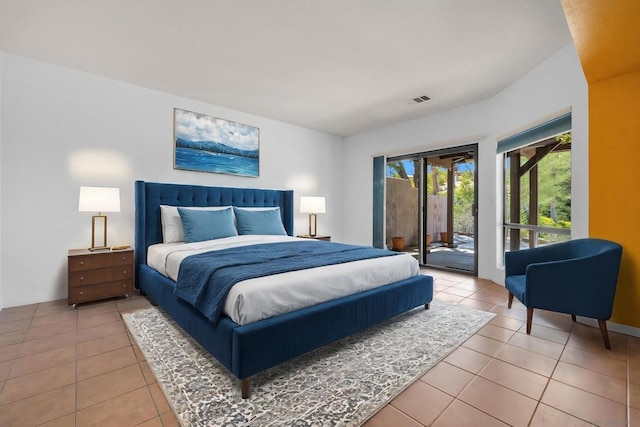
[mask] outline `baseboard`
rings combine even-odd
[[[624,325],[609,321],[607,321],[607,329],[610,331],[616,332],[636,337],[640,337],[640,328]],[[598,322],[596,319],[582,317],[578,316],[577,319],[578,322],[592,326],[597,328],[599,327]]]

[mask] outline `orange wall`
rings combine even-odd
[[[637,23],[640,12],[640,0],[562,0],[564,11],[589,85],[589,233],[591,237],[599,237],[619,242],[623,247],[623,259],[612,318],[614,322],[640,328],[640,27]]]

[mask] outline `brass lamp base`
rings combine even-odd
[[[87,250],[92,251],[110,250],[110,247],[107,246],[107,216],[100,213],[97,215],[92,215],[92,232],[91,247]],[[103,228],[104,226],[103,235],[103,240],[101,246],[97,246],[95,239],[96,219],[101,218],[103,219]]]
[[[316,236],[317,228],[317,214],[312,214],[309,214],[309,236],[314,237]],[[313,225],[314,223],[313,229],[313,233],[312,230],[312,216],[313,218]]]

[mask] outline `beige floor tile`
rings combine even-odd
[[[11,371],[13,364],[14,364],[14,360],[8,360],[10,361],[0,362],[0,381],[3,381],[7,379]]]
[[[37,308],[38,304],[36,303],[34,304],[24,305],[20,306],[8,307],[3,308],[0,310],[0,314],[12,314],[17,312],[30,311],[34,312]]]
[[[464,282],[456,283],[454,286],[455,288],[469,291],[476,292],[486,287],[486,285],[481,283],[476,283],[468,281],[462,281]]]
[[[391,405],[413,419],[424,425],[430,425],[444,410],[453,400],[453,397],[421,381],[417,381],[406,389],[397,397],[391,401]],[[426,406],[425,402],[430,402]]]
[[[70,332],[75,332],[77,325],[77,321],[74,319],[58,323],[41,325],[42,326],[33,326],[29,329],[27,335],[26,333],[25,341],[28,341],[40,338],[49,337],[60,334]]]
[[[622,427],[626,425],[626,407],[620,404],[554,380],[551,380],[541,400],[541,402],[574,416],[592,423],[598,425],[617,427],[618,426]]]
[[[495,304],[492,303],[470,298],[466,298],[458,303],[462,305],[481,310],[486,311],[490,311],[491,309]]]
[[[30,317],[29,319],[20,320],[11,322],[0,323],[0,334],[9,333],[7,332],[24,331],[29,328],[31,321]]]
[[[526,349],[508,344],[506,344],[495,357],[498,359],[547,377],[550,377],[557,363],[557,360],[537,353],[532,352]]]
[[[18,330],[20,331],[9,332],[0,334],[0,347],[19,343],[23,342],[26,335],[28,331],[26,330]]]
[[[441,292],[436,293],[438,294],[434,294],[434,299],[454,304],[456,304],[464,299],[464,297],[448,293],[445,291]]]
[[[544,404],[539,404],[532,421],[529,427],[585,427],[594,426],[592,424]]]
[[[444,361],[467,371],[477,374],[491,359],[491,357],[464,347],[459,347],[446,357]]]
[[[148,308],[152,306],[149,301],[145,298],[137,296],[139,297],[136,297],[117,301],[116,304],[120,313],[122,313],[135,310],[140,309]]]
[[[469,348],[475,351],[485,354],[489,356],[495,356],[500,350],[503,346],[504,342],[493,339],[479,334],[475,334],[462,344],[464,347]]]
[[[479,374],[482,377],[536,400],[540,399],[548,382],[548,378],[497,359],[492,359]]]
[[[0,346],[0,362],[3,362],[15,359],[17,357],[19,357],[20,348],[22,347],[22,343],[13,344],[2,346]]]
[[[42,370],[29,374],[7,380],[3,391],[0,395],[0,405],[4,405],[71,384],[75,383],[75,362],[65,364]]]
[[[640,426],[640,410],[634,408],[630,408],[629,413],[629,426],[631,427],[635,427]]]
[[[167,412],[169,413],[162,414],[160,417],[163,427],[180,427],[180,425],[177,419],[173,413],[174,412]],[[393,424],[394,426],[403,427],[412,427],[411,425]]]
[[[157,381],[153,373],[153,372],[146,361],[140,361],[139,364],[140,367],[146,382],[149,385],[156,383]]]
[[[500,315],[516,319],[522,321],[526,321],[527,317],[527,311],[515,308],[508,309],[508,307],[497,304],[490,311]]]
[[[56,349],[62,348],[76,343],[76,332],[74,331],[55,335],[56,336],[45,337],[23,342],[20,346],[20,349],[18,355],[21,357],[32,355],[45,352]]]
[[[389,405],[387,405],[378,412],[365,423],[364,422],[363,427],[422,427],[421,424],[414,420],[395,408]],[[163,424],[166,427],[164,415],[162,416]],[[177,426],[177,420],[175,425]]]
[[[152,419],[141,424],[139,424],[139,427],[163,427],[162,421],[160,417],[159,416],[157,417]]]
[[[454,397],[458,395],[468,384],[475,376],[469,372],[447,363],[443,361],[439,363],[426,373],[420,380]]]
[[[35,312],[34,317],[38,317],[50,315],[65,312],[70,312],[75,310],[71,307],[73,306],[63,305],[48,305],[50,306],[39,305]]]
[[[477,334],[479,334],[498,341],[507,342],[513,336],[515,332],[509,329],[500,327],[489,323],[479,330]]]
[[[640,360],[640,339],[639,337],[627,336],[628,356],[631,360],[632,359]]]
[[[31,323],[31,328],[42,326],[48,326],[70,321],[77,320],[77,312],[74,310],[67,310],[69,311],[58,312],[58,313],[46,315],[38,317],[34,317]]]
[[[500,303],[505,299],[493,293],[487,292],[483,289],[470,295],[469,298],[475,299],[496,304]]]
[[[557,366],[552,376],[552,379],[600,396],[617,402],[625,405],[627,401],[627,385],[626,381],[612,377],[587,369],[573,365],[560,361]]]
[[[75,361],[76,359],[75,345],[72,344],[64,347],[33,355],[15,359],[9,377],[13,378],[61,365],[67,364]]]
[[[455,295],[465,297],[465,298],[473,294],[476,291],[471,291],[463,289],[458,288],[455,286],[453,286],[448,288],[443,292],[446,292]]]
[[[100,403],[142,387],[146,386],[146,382],[138,365],[136,364],[101,375],[93,377],[77,383],[77,389],[78,393],[77,404],[77,409],[84,409],[90,406]]]
[[[126,331],[124,324],[120,319],[120,321],[112,322],[102,325],[81,329],[77,331],[77,342],[80,343],[93,340],[111,335],[118,334]]]
[[[640,384],[640,359],[628,358],[628,378],[629,382],[636,384]]]
[[[58,419],[74,412],[75,404],[75,387],[73,384],[5,405],[0,406],[0,420],[7,426],[34,426]]]
[[[78,320],[78,330],[82,329],[95,327],[99,327],[112,322],[117,322],[121,320],[121,316],[119,312],[114,311],[112,312],[103,313],[90,316],[83,316],[83,318]]]
[[[622,334],[611,331],[607,331],[612,349],[608,351],[604,346],[604,342],[599,328],[579,323],[576,323],[571,332],[567,345],[578,348],[582,350],[596,352],[606,352],[610,354],[619,356],[622,359],[626,360],[627,354],[627,336]]]
[[[111,351],[119,348],[131,346],[126,332],[121,333],[107,336],[95,339],[96,340],[87,341],[77,344],[77,358],[80,359]]]
[[[632,407],[640,410],[640,384],[638,384],[630,383],[629,385],[628,383],[629,391],[629,398],[630,406]]]
[[[159,415],[172,411],[167,400],[159,385],[156,383],[150,385],[149,388],[151,395],[157,411]]]
[[[144,422],[154,419],[158,415],[156,411],[149,391],[145,386],[128,392],[116,395],[112,398],[77,412],[77,427],[92,426],[100,426],[109,425],[125,427],[130,426],[136,426]]]
[[[86,304],[81,305],[78,309],[78,318],[79,320],[99,314],[102,314],[112,312],[117,312],[117,306],[114,301],[109,301],[105,302],[99,301],[92,305]]]
[[[435,422],[432,426],[435,427],[460,427],[464,426],[483,427],[504,427],[508,425],[491,416],[482,412],[463,402],[456,399]]]
[[[530,336],[533,336],[550,341],[563,345],[567,344],[568,338],[569,340],[570,333],[562,330],[541,325],[534,325],[531,330]],[[526,335],[526,324],[523,324],[518,332]]]
[[[560,360],[567,363],[578,366],[620,379],[626,380],[627,376],[627,361],[619,359],[615,356],[602,352],[594,352],[584,351],[573,347],[567,346],[564,351]]]
[[[515,333],[508,341],[509,344],[523,348],[555,359],[559,359],[564,349],[564,345],[549,341],[533,336],[520,333]]]
[[[15,312],[7,314],[0,313],[0,324],[17,322],[21,320],[31,320],[35,311],[23,311]]]
[[[77,361],[77,381],[80,381],[122,368],[130,365],[137,364],[137,360],[132,347],[129,346],[81,359]]]
[[[39,427],[71,427],[75,426],[75,420],[76,416],[75,412],[65,416],[40,425]]]
[[[477,376],[462,393],[458,397],[458,399],[512,426],[527,426],[531,419],[537,405],[537,401],[485,379]]]
[[[526,323],[523,321],[501,315],[497,315],[490,323],[491,324],[515,331],[516,331]]]
[[[559,313],[549,311],[545,310],[535,309],[533,317],[533,325],[540,325],[562,330],[567,332],[571,330],[574,324],[569,314]]]

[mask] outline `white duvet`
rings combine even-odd
[[[225,303],[224,312],[236,323],[242,325],[300,309],[402,280],[419,274],[419,265],[416,259],[406,253],[395,256],[384,257],[297,271],[242,281],[232,287]],[[310,241],[286,236],[266,236],[244,235],[201,242],[189,243],[156,244],[149,247],[147,257],[148,265],[176,282],[181,261],[189,255],[210,251],[255,244],[295,240]]]

